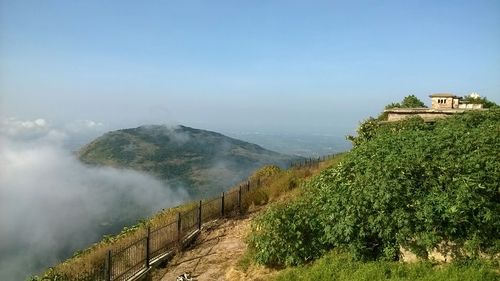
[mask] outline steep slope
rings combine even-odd
[[[267,150],[257,145],[231,138],[215,132],[190,128],[183,126],[172,127],[156,125],[119,130],[106,133],[81,149],[79,153],[80,159],[85,163],[93,165],[108,165],[123,168],[129,168],[150,173],[167,181],[174,186],[182,186],[196,197],[212,195],[222,191],[245,178],[255,169],[266,164],[275,164],[284,166],[296,158]]]

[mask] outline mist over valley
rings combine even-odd
[[[256,169],[265,165],[277,165],[285,168],[293,161],[302,158],[297,156],[291,156],[268,150],[260,146],[229,137],[215,132],[191,128],[184,126],[148,125],[139,127],[108,132],[84,147],[79,152],[79,159],[90,165],[121,167],[149,173],[160,179],[164,179],[177,186],[182,186],[194,198],[203,198],[215,195],[245,179]]]
[[[116,234],[125,226],[132,225],[158,211],[190,200],[212,196],[245,179],[257,168],[267,164],[274,164],[286,167],[292,161],[301,159],[298,152],[293,156],[274,152],[257,145],[208,131],[173,125],[150,125],[104,133],[104,124],[89,120],[73,122],[69,125],[59,127],[43,119],[27,120],[3,119],[0,133],[0,166],[2,173],[0,180],[0,264],[0,280],[21,280],[69,257],[76,251],[80,250],[101,239],[103,235]],[[281,136],[275,140],[284,147],[297,147],[296,139]],[[272,146],[274,135],[267,138],[253,138],[256,142]],[[316,147],[328,151],[327,145],[318,142]],[[75,144],[88,142],[86,146],[76,149]],[[90,142],[93,137],[104,134]]]

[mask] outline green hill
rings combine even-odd
[[[500,176],[500,108],[491,108],[487,110],[472,110],[430,123],[417,116],[397,122],[378,122],[372,118],[364,122],[358,130],[358,136],[353,138],[355,145],[338,166],[326,170],[306,186],[302,195],[294,201],[275,205],[254,221],[254,226],[249,245],[259,263],[274,266],[287,266],[307,263],[335,248],[349,253],[354,259],[361,260],[395,261],[404,259],[404,249],[425,260],[429,259],[436,251],[444,257],[463,261],[474,258],[487,257],[498,258],[500,251],[500,198],[499,188]]]
[[[91,142],[80,150],[79,157],[85,163],[93,165],[104,165],[122,168],[128,168],[149,173],[161,179],[166,180],[174,187],[182,186],[193,196],[198,197],[215,194],[244,179],[255,169],[267,164],[276,164],[282,166],[297,158],[267,150],[257,145],[231,138],[218,133],[181,126],[173,127],[158,125],[152,125],[129,129],[125,129],[109,132]]]

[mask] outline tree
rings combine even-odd
[[[401,103],[401,108],[424,108],[426,107],[424,103],[414,95],[408,95],[410,96],[406,96]]]
[[[483,108],[491,108],[498,107],[498,104],[489,100],[485,97],[479,97],[478,95],[474,95],[470,94],[472,95],[466,96],[461,100],[467,103],[476,104],[483,104]]]
[[[385,109],[398,108],[424,108],[426,107],[424,103],[414,95],[410,95],[405,97],[401,103],[391,103],[385,106]]]
[[[426,107],[424,103],[414,95],[409,95],[404,98],[401,103],[393,102],[389,104],[384,107],[385,110],[395,108],[424,108]],[[378,121],[386,121],[388,116],[389,115],[385,112],[381,112],[377,118],[375,119]]]

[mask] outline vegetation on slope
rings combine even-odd
[[[115,131],[107,133],[81,149],[79,153],[80,158],[83,162],[94,165],[109,165],[124,168],[129,168],[150,173],[162,179],[166,180],[174,186],[181,186],[185,188],[193,195],[197,197],[208,196],[216,194],[244,179],[254,170],[266,164],[273,164],[284,166],[296,158],[267,150],[257,145],[230,138],[218,133],[181,126],[173,127],[155,125]]]
[[[250,192],[243,202],[244,208],[279,201],[254,223],[253,235],[249,238],[251,257],[260,263],[276,266],[301,264],[326,255],[314,264],[284,271],[278,278],[302,280],[335,276],[342,280],[352,280],[349,276],[374,279],[417,280],[448,280],[454,276],[466,276],[471,280],[496,280],[499,267],[498,262],[480,262],[472,260],[445,266],[425,262],[414,265],[402,265],[390,261],[400,258],[400,244],[425,258],[435,246],[444,253],[459,256],[498,255],[499,243],[499,225],[496,219],[500,213],[499,183],[498,152],[500,111],[496,109],[488,112],[471,112],[429,125],[418,118],[402,122],[382,125],[375,122],[358,135],[356,147],[349,153],[322,163],[318,167],[283,170],[276,166],[268,166],[256,172],[251,178],[260,178],[264,188]],[[92,263],[92,259],[102,257],[107,249],[125,245],[142,235],[147,225],[162,224],[173,219],[174,211],[166,211],[136,226],[127,229],[118,237],[109,237],[88,250],[78,254],[72,259],[56,267],[57,271],[70,272]],[[378,259],[380,261],[364,263],[360,260]]]
[[[387,124],[373,124],[364,128],[353,149],[337,167],[328,169],[310,183],[298,199],[285,204],[276,204],[255,221],[252,234],[249,238],[249,245],[255,260],[260,263],[273,266],[284,266],[301,264],[317,258],[333,248],[343,249],[356,260],[382,260],[393,261],[401,258],[401,246],[426,259],[435,248],[445,255],[456,257],[477,257],[481,255],[495,257],[500,252],[500,195],[499,191],[500,173],[500,109],[492,109],[488,111],[475,111],[462,114],[430,124],[418,118]]]
[[[156,214],[149,219],[140,221],[138,224],[124,228],[120,234],[111,236],[106,236],[100,241],[87,249],[76,252],[73,257],[65,261],[46,271],[42,277],[33,276],[30,280],[75,280],[76,276],[83,272],[90,272],[101,264],[108,250],[114,251],[118,249],[122,249],[144,237],[148,227],[155,229],[176,220],[176,216],[178,212],[183,212],[197,206],[197,202],[192,202],[177,207],[164,210]],[[266,204],[272,201],[281,200],[283,196],[290,197],[295,197],[300,193],[300,189],[295,188],[301,185],[308,179],[316,175],[327,167],[339,162],[343,155],[339,155],[334,158],[329,158],[324,161],[311,166],[303,166],[284,170],[277,166],[273,165],[265,166],[253,173],[248,179],[251,182],[259,181],[261,188],[253,189],[249,192],[243,194],[242,201],[241,212],[245,213],[250,208]]]
[[[494,271],[499,266],[493,262],[487,262],[475,260],[471,260],[463,262],[453,262],[448,265],[441,265],[427,261],[422,261],[410,264],[404,263],[384,261],[375,261],[363,262],[352,258],[348,253],[336,250],[333,250],[311,264],[286,269],[280,272],[273,280],[284,281],[334,280],[339,281],[365,280],[376,281],[380,280],[417,281],[461,281],[465,280],[472,281],[494,281],[500,278]]]

